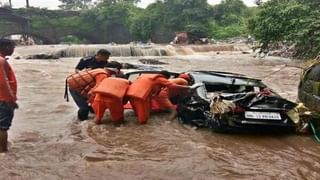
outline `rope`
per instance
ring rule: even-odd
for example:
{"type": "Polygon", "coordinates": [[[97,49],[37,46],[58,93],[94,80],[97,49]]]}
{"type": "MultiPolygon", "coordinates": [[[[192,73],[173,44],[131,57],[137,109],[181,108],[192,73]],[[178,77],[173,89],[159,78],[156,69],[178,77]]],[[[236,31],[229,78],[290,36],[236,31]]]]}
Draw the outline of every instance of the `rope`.
{"type": "Polygon", "coordinates": [[[68,89],[68,84],[66,79],[65,84],[65,89],[64,100],[65,98],[67,102],[69,102],[68,89]]]}
{"type": "Polygon", "coordinates": [[[309,122],[309,124],[312,130],[314,136],[316,140],[320,143],[320,134],[318,135],[316,130],[313,124],[311,123],[313,122],[309,122]]]}

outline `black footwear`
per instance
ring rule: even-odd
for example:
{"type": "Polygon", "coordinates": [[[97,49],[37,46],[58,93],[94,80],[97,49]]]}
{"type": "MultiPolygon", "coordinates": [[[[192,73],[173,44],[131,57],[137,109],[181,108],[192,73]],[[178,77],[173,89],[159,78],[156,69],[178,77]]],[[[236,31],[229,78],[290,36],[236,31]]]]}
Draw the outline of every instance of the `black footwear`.
{"type": "Polygon", "coordinates": [[[89,107],[89,112],[91,113],[95,113],[92,107],[90,105],[89,107]]]}
{"type": "Polygon", "coordinates": [[[81,121],[88,120],[88,118],[89,110],[85,109],[86,110],[82,109],[79,109],[78,112],[78,119],[81,121]]]}

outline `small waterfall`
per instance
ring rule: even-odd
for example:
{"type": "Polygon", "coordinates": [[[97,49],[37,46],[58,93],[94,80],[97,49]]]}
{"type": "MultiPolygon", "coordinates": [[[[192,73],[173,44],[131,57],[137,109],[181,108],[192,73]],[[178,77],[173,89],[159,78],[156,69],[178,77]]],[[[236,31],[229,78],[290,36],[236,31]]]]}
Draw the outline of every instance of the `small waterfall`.
{"type": "Polygon", "coordinates": [[[203,52],[220,51],[235,51],[235,49],[234,45],[193,45],[189,47],[191,48],[191,49],[196,52],[203,52]]]}
{"type": "Polygon", "coordinates": [[[178,55],[191,55],[195,54],[195,51],[189,46],[179,46],[181,47],[176,47],[175,50],[178,55]]]}
{"type": "Polygon", "coordinates": [[[144,47],[144,48],[132,46],[130,48],[131,52],[131,56],[165,56],[167,55],[165,49],[160,48],[156,47],[144,47]]]}
{"type": "Polygon", "coordinates": [[[240,51],[244,49],[244,48],[235,47],[234,45],[227,45],[229,44],[224,45],[220,45],[214,44],[215,45],[208,44],[210,45],[189,45],[185,46],[173,45],[167,45],[166,48],[167,55],[171,56],[178,55],[192,55],[198,53],[214,52],[221,51],[240,51]]]}
{"type": "MultiPolygon", "coordinates": [[[[92,56],[96,54],[99,49],[106,49],[111,52],[111,56],[116,57],[144,56],[164,56],[187,55],[191,55],[199,53],[213,52],[220,51],[241,51],[244,49],[250,49],[244,45],[235,45],[231,44],[222,45],[218,44],[200,45],[188,45],[184,46],[176,45],[159,45],[155,44],[151,45],[135,45],[129,44],[127,45],[58,45],[50,46],[51,49],[46,53],[40,53],[41,57],[47,57],[49,60],[51,56],[56,58],[65,57],[81,57],[92,56]]],[[[38,53],[30,55],[30,59],[37,59],[40,57],[38,53]]]]}
{"type": "Polygon", "coordinates": [[[178,54],[175,49],[175,47],[171,45],[167,45],[165,48],[165,51],[168,56],[173,56],[178,55],[178,54]]]}
{"type": "Polygon", "coordinates": [[[59,57],[78,57],[91,56],[95,54],[98,48],[97,48],[90,46],[81,45],[73,46],[74,45],[61,49],[57,50],[51,53],[59,57]]]}
{"type": "Polygon", "coordinates": [[[106,49],[111,52],[111,55],[115,57],[119,57],[140,56],[166,56],[166,50],[159,47],[143,46],[120,45],[119,45],[72,45],[70,46],[53,52],[51,53],[59,57],[76,57],[91,56],[95,54],[99,49],[106,49]]]}

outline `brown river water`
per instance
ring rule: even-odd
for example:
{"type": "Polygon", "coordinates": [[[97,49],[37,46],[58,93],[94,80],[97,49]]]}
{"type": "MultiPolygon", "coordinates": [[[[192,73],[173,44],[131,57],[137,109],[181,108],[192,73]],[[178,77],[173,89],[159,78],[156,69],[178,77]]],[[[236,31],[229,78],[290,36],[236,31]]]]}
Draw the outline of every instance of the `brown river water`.
{"type": "MultiPolygon", "coordinates": [[[[126,122],[122,127],[114,127],[107,121],[101,125],[95,125],[92,121],[80,122],[76,120],[76,105],[72,102],[66,102],[63,98],[65,77],[72,72],[79,58],[63,58],[56,60],[27,60],[23,59],[15,60],[11,57],[10,61],[16,73],[18,81],[19,108],[16,112],[12,128],[9,132],[10,150],[7,154],[0,154],[0,179],[95,179],[227,179],[320,179],[320,147],[312,137],[292,134],[288,135],[231,134],[218,134],[205,129],[196,129],[182,124],[177,121],[167,121],[168,113],[153,114],[147,125],[138,125],[132,111],[128,110],[125,114],[126,122]]],[[[252,54],[243,54],[239,51],[223,51],[218,54],[214,52],[198,53],[192,55],[160,56],[144,57],[169,63],[161,66],[173,71],[204,70],[228,71],[245,74],[249,76],[262,79],[268,85],[285,98],[295,101],[297,94],[297,87],[302,64],[298,62],[282,58],[270,57],[263,59],[254,58],[252,54]]],[[[34,46],[32,47],[17,47],[15,53],[19,55],[42,51],[48,47],[34,46]]],[[[123,62],[137,63],[143,57],[111,57],[111,59],[123,62]]]]}

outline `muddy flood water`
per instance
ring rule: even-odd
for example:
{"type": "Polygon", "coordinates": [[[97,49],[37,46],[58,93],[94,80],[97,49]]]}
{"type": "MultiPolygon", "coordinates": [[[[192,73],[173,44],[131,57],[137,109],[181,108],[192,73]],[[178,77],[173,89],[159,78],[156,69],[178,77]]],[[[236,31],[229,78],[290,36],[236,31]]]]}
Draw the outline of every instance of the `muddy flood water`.
{"type": "MultiPolygon", "coordinates": [[[[196,129],[182,124],[177,121],[167,121],[168,113],[153,114],[147,125],[138,125],[132,111],[125,111],[125,117],[126,123],[120,127],[115,127],[110,124],[106,112],[105,123],[101,125],[95,125],[92,120],[81,122],[76,121],[76,107],[72,100],[67,103],[63,98],[65,77],[72,72],[79,58],[61,58],[57,60],[30,60],[22,59],[16,60],[12,58],[9,61],[16,73],[18,81],[18,94],[20,107],[16,112],[12,128],[9,132],[10,150],[7,154],[0,154],[0,179],[44,179],[48,180],[65,179],[196,179],[320,179],[320,147],[312,137],[292,134],[288,135],[230,134],[218,134],[205,129],[196,129]]],[[[211,70],[235,72],[262,79],[268,85],[285,98],[295,101],[297,96],[297,88],[302,64],[288,59],[269,57],[262,59],[254,58],[252,54],[243,54],[239,51],[198,53],[189,55],[138,57],[111,57],[111,60],[116,60],[121,62],[138,63],[140,58],[156,59],[169,64],[160,66],[170,70],[179,72],[191,70],[211,70]]],[[[16,54],[21,55],[30,54],[35,51],[40,52],[45,47],[39,46],[16,48],[16,54]]]]}

